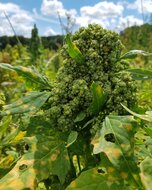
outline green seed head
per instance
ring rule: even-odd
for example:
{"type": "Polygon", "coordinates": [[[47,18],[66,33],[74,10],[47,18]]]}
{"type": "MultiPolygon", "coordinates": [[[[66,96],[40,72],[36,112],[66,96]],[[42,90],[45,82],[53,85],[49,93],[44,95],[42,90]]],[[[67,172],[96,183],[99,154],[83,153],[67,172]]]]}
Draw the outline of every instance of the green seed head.
{"type": "Polygon", "coordinates": [[[128,65],[125,61],[121,62],[119,60],[123,47],[118,34],[114,32],[103,29],[102,27],[96,24],[91,24],[86,28],[81,28],[71,37],[73,42],[78,48],[81,52],[84,57],[85,57],[85,61],[81,64],[72,59],[68,53],[68,48],[67,44],[64,45],[61,51],[64,61],[63,65],[58,72],[56,84],[52,91],[52,95],[50,99],[50,104],[56,107],[50,109],[51,115],[54,115],[54,121],[57,127],[64,131],[64,130],[68,130],[79,129],[74,122],[77,115],[83,111],[89,118],[90,111],[89,109],[92,102],[92,93],[90,87],[93,81],[101,85],[104,90],[107,94],[107,101],[104,108],[101,112],[102,117],[109,114],[112,112],[120,114],[124,114],[124,110],[120,104],[121,102],[129,108],[135,104],[136,100],[135,96],[136,90],[135,84],[130,75],[127,71],[125,71],[128,67],[128,65]]]}

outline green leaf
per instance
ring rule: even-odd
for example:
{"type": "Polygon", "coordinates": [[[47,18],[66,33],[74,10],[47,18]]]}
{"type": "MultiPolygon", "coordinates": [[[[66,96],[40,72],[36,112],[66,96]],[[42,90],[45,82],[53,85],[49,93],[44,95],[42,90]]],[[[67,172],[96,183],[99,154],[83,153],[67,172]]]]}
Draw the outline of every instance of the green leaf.
{"type": "Polygon", "coordinates": [[[10,116],[5,116],[7,117],[3,117],[0,122],[0,139],[1,139],[3,135],[4,135],[10,124],[12,120],[12,117],[10,116]]]}
{"type": "MultiPolygon", "coordinates": [[[[45,114],[43,116],[40,112],[40,114],[37,113],[36,115],[30,116],[30,118],[26,126],[27,136],[32,136],[37,135],[42,133],[48,135],[50,130],[50,128],[52,125],[52,124],[49,119],[49,118],[46,117],[45,114]]],[[[26,122],[29,119],[25,117],[26,122]]]]}
{"type": "Polygon", "coordinates": [[[77,47],[72,41],[69,34],[67,34],[66,37],[67,44],[68,46],[68,52],[71,58],[72,58],[78,63],[83,63],[84,61],[84,57],[80,51],[77,47]]]}
{"type": "Polygon", "coordinates": [[[107,94],[105,94],[102,88],[98,83],[97,85],[94,81],[91,86],[91,89],[93,97],[93,101],[91,106],[91,110],[93,114],[93,115],[97,115],[102,109],[104,106],[107,99],[107,94]]]}
{"type": "Polygon", "coordinates": [[[0,147],[9,146],[13,144],[15,144],[22,140],[25,135],[26,135],[26,131],[21,131],[21,127],[18,127],[18,128],[14,130],[7,135],[6,136],[6,137],[2,139],[0,143],[0,147]]]}
{"type": "Polygon", "coordinates": [[[136,130],[136,123],[132,116],[108,116],[110,117],[106,117],[105,121],[103,122],[103,126],[102,128],[96,135],[92,142],[94,146],[93,151],[94,154],[98,154],[102,152],[105,153],[109,160],[117,170],[118,170],[125,173],[128,178],[131,178],[134,182],[134,184],[138,187],[140,187],[140,182],[138,178],[138,169],[137,165],[135,161],[134,152],[134,137],[136,130]]]}
{"type": "Polygon", "coordinates": [[[12,170],[5,176],[0,180],[0,189],[6,189],[4,190],[15,189],[25,189],[27,188],[32,189],[36,189],[37,184],[41,181],[48,178],[50,174],[59,176],[58,177],[62,184],[63,183],[68,172],[70,167],[70,164],[68,156],[67,150],[65,147],[64,142],[62,142],[56,139],[55,135],[49,137],[42,134],[35,136],[31,137],[27,137],[23,140],[28,144],[29,148],[28,152],[23,155],[21,159],[20,159],[12,170]]]}
{"type": "Polygon", "coordinates": [[[141,180],[146,190],[152,190],[152,158],[148,157],[140,164],[141,173],[140,174],[141,180]]]}
{"type": "Polygon", "coordinates": [[[13,142],[17,136],[17,134],[18,136],[21,131],[21,127],[18,127],[12,131],[3,138],[0,142],[0,147],[8,146],[12,144],[14,144],[14,142],[13,142]]]}
{"type": "Polygon", "coordinates": [[[86,116],[86,113],[82,112],[80,112],[75,119],[74,122],[79,122],[84,120],[86,116]]]}
{"type": "Polygon", "coordinates": [[[152,79],[152,70],[138,69],[129,69],[128,71],[131,73],[132,77],[136,80],[145,80],[152,79]]]}
{"type": "Polygon", "coordinates": [[[91,124],[93,123],[94,119],[94,118],[90,120],[83,125],[82,129],[86,128],[87,127],[91,124]]]}
{"type": "Polygon", "coordinates": [[[21,114],[29,112],[35,112],[39,110],[44,104],[49,97],[50,97],[50,94],[51,93],[43,91],[45,92],[32,92],[30,93],[26,96],[22,98],[16,102],[13,103],[2,107],[5,108],[0,112],[0,116],[10,115],[17,114],[21,114]]]}
{"type": "Polygon", "coordinates": [[[121,104],[124,108],[125,109],[131,114],[134,116],[146,121],[151,122],[152,122],[152,116],[148,114],[143,115],[139,114],[136,113],[132,111],[128,108],[122,104],[121,104]]]}
{"type": "Polygon", "coordinates": [[[92,169],[91,169],[81,173],[81,175],[69,185],[66,189],[67,190],[103,190],[122,190],[122,188],[123,186],[115,181],[111,181],[110,178],[106,177],[108,176],[100,173],[98,173],[98,168],[94,168],[92,169]]]}
{"type": "Polygon", "coordinates": [[[41,85],[46,88],[47,87],[51,88],[49,87],[51,87],[46,77],[43,76],[37,72],[37,71],[27,67],[19,66],[13,66],[9,64],[4,63],[0,63],[0,68],[7,69],[5,70],[15,71],[20,75],[26,79],[30,80],[30,81],[35,83],[41,85]]]}
{"type": "Polygon", "coordinates": [[[144,127],[144,129],[148,135],[152,138],[152,127],[144,127]]]}
{"type": "Polygon", "coordinates": [[[78,132],[76,131],[71,131],[69,136],[68,137],[66,148],[67,146],[67,148],[71,145],[76,141],[78,136],[78,132]]]}
{"type": "Polygon", "coordinates": [[[140,55],[144,56],[148,56],[152,55],[152,53],[148,53],[142,50],[132,50],[128,52],[123,55],[122,55],[120,59],[133,59],[140,55]]]}

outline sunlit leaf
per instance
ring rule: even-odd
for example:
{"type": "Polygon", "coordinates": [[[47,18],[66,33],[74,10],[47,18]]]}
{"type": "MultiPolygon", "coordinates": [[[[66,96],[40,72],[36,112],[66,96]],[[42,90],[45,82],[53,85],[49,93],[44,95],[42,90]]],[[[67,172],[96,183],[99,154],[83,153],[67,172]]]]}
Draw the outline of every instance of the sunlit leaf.
{"type": "Polygon", "coordinates": [[[93,151],[94,154],[105,153],[108,158],[113,165],[117,170],[122,171],[126,174],[127,178],[132,178],[137,187],[140,187],[140,182],[138,178],[138,169],[137,165],[135,161],[134,152],[134,137],[136,130],[136,123],[132,116],[108,116],[110,117],[106,117],[105,121],[103,122],[103,126],[99,132],[98,131],[96,135],[92,142],[93,146],[94,146],[93,151]]]}
{"type": "Polygon", "coordinates": [[[76,131],[71,131],[69,136],[68,137],[67,143],[66,147],[68,147],[74,143],[77,139],[78,135],[78,132],[76,131]]]}
{"type": "Polygon", "coordinates": [[[128,52],[123,55],[122,55],[120,59],[133,59],[140,55],[144,56],[148,56],[152,55],[151,53],[146,52],[142,50],[132,50],[128,52]]]}
{"type": "Polygon", "coordinates": [[[68,52],[71,58],[73,58],[76,62],[81,63],[85,62],[84,61],[84,57],[80,51],[77,47],[72,41],[69,34],[67,34],[66,37],[66,39],[68,47],[68,52]]]}
{"type": "Polygon", "coordinates": [[[124,105],[122,104],[121,104],[128,112],[134,116],[146,121],[152,122],[152,116],[148,114],[143,115],[136,113],[132,111],[124,105]]]}
{"type": "Polygon", "coordinates": [[[100,189],[107,190],[122,190],[122,185],[118,183],[116,182],[118,181],[113,181],[109,178],[108,178],[109,176],[99,173],[98,172],[98,168],[95,168],[91,169],[81,173],[81,175],[69,185],[66,189],[67,190],[102,190],[100,189]]]}
{"type": "Polygon", "coordinates": [[[22,140],[23,140],[24,136],[25,138],[26,132],[27,131],[20,131],[11,142],[13,144],[18,142],[22,140]]]}
{"type": "Polygon", "coordinates": [[[148,135],[152,138],[152,127],[144,127],[144,129],[148,135]]]}
{"type": "Polygon", "coordinates": [[[8,70],[15,71],[20,75],[24,77],[24,78],[29,80],[37,84],[41,85],[46,88],[46,87],[50,88],[50,85],[47,79],[39,73],[36,71],[30,68],[21,66],[13,66],[9,64],[4,63],[0,63],[0,68],[2,68],[8,70]]]}
{"type": "Polygon", "coordinates": [[[104,93],[103,89],[100,85],[95,83],[94,81],[91,86],[91,89],[93,97],[93,101],[91,106],[91,110],[93,114],[94,115],[98,114],[102,109],[105,104],[106,100],[107,100],[107,96],[106,93],[104,93]]]}
{"type": "Polygon", "coordinates": [[[0,140],[1,138],[4,134],[8,128],[10,123],[11,123],[12,119],[12,116],[5,116],[7,117],[3,117],[0,122],[0,140]]]}
{"type": "Polygon", "coordinates": [[[131,73],[132,77],[136,80],[145,80],[152,79],[152,70],[138,69],[129,69],[128,71],[131,73]]]}
{"type": "MultiPolygon", "coordinates": [[[[13,143],[14,139],[18,136],[16,135],[20,135],[18,134],[23,132],[21,132],[21,126],[17,127],[17,128],[13,130],[3,138],[0,142],[0,147],[2,147],[10,145],[14,143],[16,143],[16,141],[14,142],[13,143]]],[[[24,131],[23,134],[25,134],[24,131]]],[[[19,142],[19,139],[18,140],[19,142]]]]}
{"type": "Polygon", "coordinates": [[[141,180],[146,190],[152,190],[152,158],[148,157],[140,164],[141,174],[140,172],[141,180]]]}
{"type": "Polygon", "coordinates": [[[12,170],[5,176],[0,180],[0,189],[6,189],[4,190],[15,189],[24,189],[28,188],[31,189],[35,189],[38,183],[43,180],[48,178],[49,174],[57,175],[62,184],[64,181],[70,166],[67,150],[65,147],[64,143],[60,141],[60,142],[53,136],[48,137],[43,135],[36,135],[38,136],[28,137],[24,138],[25,142],[28,144],[29,148],[28,152],[23,155],[21,159],[20,159],[12,170]]]}
{"type": "Polygon", "coordinates": [[[4,109],[0,112],[0,116],[10,115],[17,114],[21,114],[29,112],[35,112],[39,110],[50,96],[50,94],[51,93],[43,91],[45,92],[32,92],[30,93],[26,96],[18,100],[18,101],[8,105],[3,106],[4,109]]]}

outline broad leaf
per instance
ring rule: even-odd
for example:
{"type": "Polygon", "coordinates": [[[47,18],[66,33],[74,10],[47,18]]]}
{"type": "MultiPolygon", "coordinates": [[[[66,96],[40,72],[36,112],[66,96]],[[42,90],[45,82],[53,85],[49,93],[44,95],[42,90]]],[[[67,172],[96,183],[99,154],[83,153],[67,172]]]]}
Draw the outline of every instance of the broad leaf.
{"type": "Polygon", "coordinates": [[[140,182],[137,180],[138,176],[138,170],[134,155],[134,137],[136,129],[136,123],[132,116],[108,116],[110,117],[106,117],[105,121],[103,122],[103,126],[101,130],[97,133],[95,138],[93,139],[92,143],[94,146],[93,153],[96,154],[101,153],[101,152],[105,153],[108,158],[113,165],[116,169],[123,172],[127,174],[128,178],[132,178],[137,187],[140,187],[140,182]]]}
{"type": "Polygon", "coordinates": [[[122,190],[122,188],[123,186],[116,181],[112,181],[110,177],[109,179],[108,176],[104,174],[98,173],[98,168],[94,168],[92,169],[91,169],[81,173],[81,175],[69,185],[66,189],[67,190],[102,190],[100,189],[107,190],[122,190]]]}
{"type": "Polygon", "coordinates": [[[4,190],[15,189],[25,189],[27,188],[32,189],[36,189],[37,184],[41,181],[48,178],[50,174],[59,176],[58,177],[62,184],[63,183],[67,174],[69,170],[70,165],[67,150],[63,142],[57,140],[54,135],[49,137],[42,135],[36,135],[38,136],[29,137],[25,138],[25,142],[28,144],[29,148],[28,152],[23,155],[21,159],[20,159],[12,170],[5,176],[0,180],[0,189],[6,189],[4,190]]]}
{"type": "Polygon", "coordinates": [[[128,52],[123,55],[122,55],[120,59],[133,59],[140,55],[144,56],[148,56],[152,55],[151,53],[148,53],[142,50],[132,50],[128,52]]]}
{"type": "Polygon", "coordinates": [[[72,58],[78,63],[83,63],[84,61],[84,57],[80,51],[77,47],[72,41],[69,34],[67,34],[66,37],[67,44],[68,46],[68,52],[71,58],[72,58]]]}
{"type": "MultiPolygon", "coordinates": [[[[50,130],[50,128],[52,125],[50,121],[46,116],[41,114],[42,113],[38,114],[38,112],[36,115],[30,116],[30,118],[26,126],[27,136],[33,136],[38,135],[42,133],[46,135],[48,135],[50,130]]],[[[28,119],[28,118],[25,117],[26,123],[28,119]]]]}
{"type": "Polygon", "coordinates": [[[141,180],[146,190],[152,190],[152,158],[148,157],[140,164],[141,173],[140,174],[141,180]]]}
{"type": "MultiPolygon", "coordinates": [[[[121,104],[124,108],[125,109],[131,114],[134,116],[146,121],[152,122],[152,116],[148,114],[149,112],[146,112],[147,114],[143,115],[136,113],[132,111],[128,108],[122,104],[121,104]]],[[[150,113],[151,113],[152,112],[150,112],[150,113]]]]}
{"type": "Polygon", "coordinates": [[[0,63],[0,68],[2,68],[8,70],[15,71],[20,75],[24,77],[24,78],[29,80],[37,84],[41,85],[46,88],[47,87],[51,88],[50,87],[50,85],[47,79],[39,73],[36,71],[30,68],[21,66],[13,66],[9,64],[4,63],[0,63]]]}
{"type": "Polygon", "coordinates": [[[3,106],[4,109],[0,112],[0,116],[10,115],[17,114],[21,114],[29,112],[35,112],[39,110],[44,104],[49,97],[50,97],[50,94],[51,93],[43,91],[45,92],[32,92],[30,93],[26,96],[22,98],[16,102],[13,103],[9,105],[3,106]]]}
{"type": "Polygon", "coordinates": [[[93,115],[97,115],[102,109],[105,104],[105,103],[107,99],[107,97],[106,92],[105,94],[102,88],[98,83],[97,85],[94,81],[91,86],[91,89],[93,97],[93,101],[91,106],[91,110],[93,114],[93,115]]]}
{"type": "Polygon", "coordinates": [[[128,71],[131,73],[132,77],[136,80],[145,80],[152,79],[152,70],[138,69],[129,69],[128,71]]]}
{"type": "Polygon", "coordinates": [[[67,143],[66,147],[68,147],[74,143],[77,139],[78,135],[78,132],[76,131],[71,131],[69,136],[68,137],[67,143]]]}

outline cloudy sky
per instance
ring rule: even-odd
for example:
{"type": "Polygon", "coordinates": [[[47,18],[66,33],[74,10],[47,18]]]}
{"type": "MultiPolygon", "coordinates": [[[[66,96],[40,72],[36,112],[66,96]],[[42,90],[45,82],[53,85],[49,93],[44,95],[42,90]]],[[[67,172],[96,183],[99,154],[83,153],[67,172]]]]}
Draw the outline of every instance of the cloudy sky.
{"type": "Polygon", "coordinates": [[[118,32],[128,26],[137,25],[143,24],[143,12],[145,19],[147,15],[152,14],[152,0],[0,0],[0,35],[13,35],[13,33],[7,18],[6,19],[6,14],[18,35],[23,35],[29,37],[34,24],[35,22],[39,30],[39,35],[54,35],[62,33],[61,26],[59,20],[59,14],[63,25],[66,25],[66,14],[70,15],[72,20],[74,24],[73,31],[82,26],[86,26],[90,23],[97,23],[101,25],[105,28],[114,30],[118,32]],[[141,8],[141,1],[143,2],[143,6],[141,8]]]}

